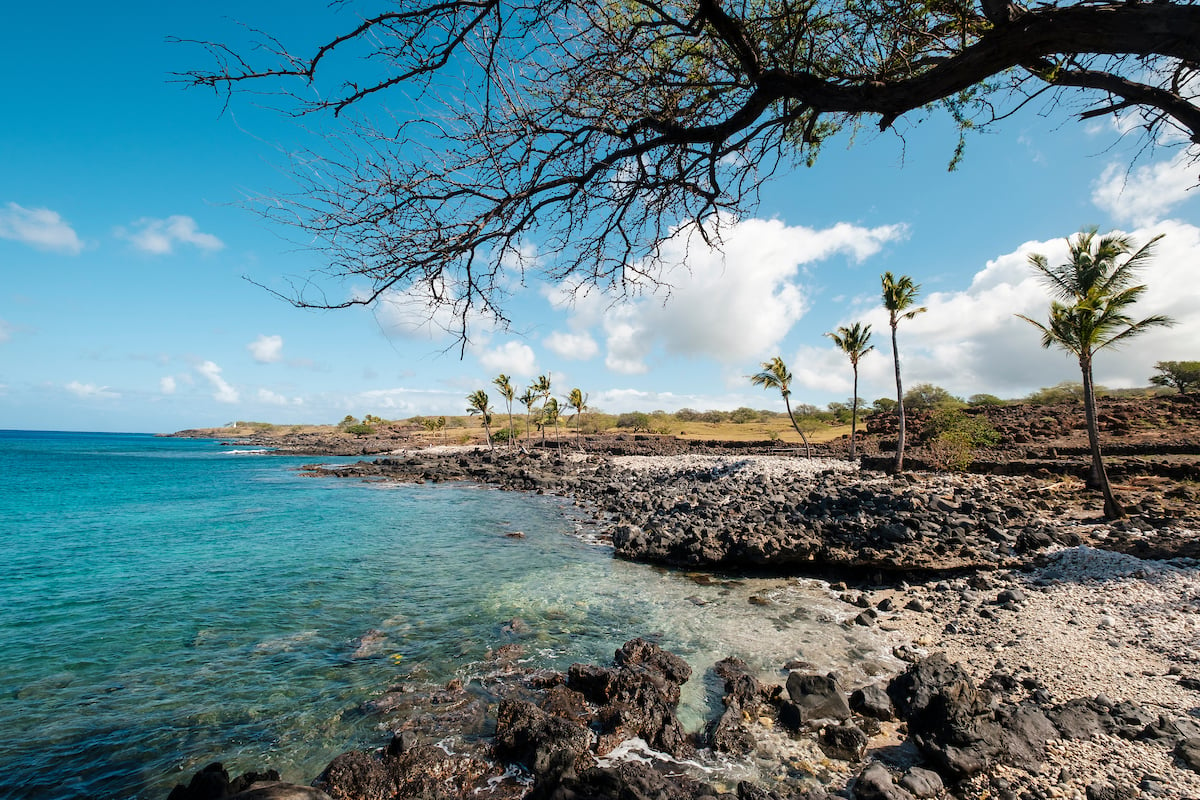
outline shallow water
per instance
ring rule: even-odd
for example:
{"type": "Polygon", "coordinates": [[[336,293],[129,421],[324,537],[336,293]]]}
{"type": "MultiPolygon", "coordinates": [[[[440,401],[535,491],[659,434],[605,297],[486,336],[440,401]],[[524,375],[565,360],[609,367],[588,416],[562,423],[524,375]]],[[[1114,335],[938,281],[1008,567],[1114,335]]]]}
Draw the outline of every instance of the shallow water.
{"type": "Polygon", "coordinates": [[[172,785],[208,762],[221,759],[232,772],[271,766],[293,781],[308,782],[337,752],[386,741],[378,720],[360,709],[400,675],[418,672],[434,683],[468,675],[492,646],[522,643],[533,666],[564,668],[574,661],[610,662],[614,650],[634,635],[648,637],[690,660],[697,675],[685,688],[681,719],[694,729],[711,713],[713,687],[701,677],[714,661],[737,654],[767,677],[781,679],[781,664],[796,658],[857,677],[879,659],[880,645],[868,631],[838,625],[852,610],[833,600],[820,582],[775,579],[727,580],[614,561],[608,549],[585,541],[571,505],[558,500],[466,486],[398,486],[301,477],[294,469],[310,459],[239,452],[212,442],[133,435],[0,432],[0,746],[0,797],[164,797],[172,785]]]}

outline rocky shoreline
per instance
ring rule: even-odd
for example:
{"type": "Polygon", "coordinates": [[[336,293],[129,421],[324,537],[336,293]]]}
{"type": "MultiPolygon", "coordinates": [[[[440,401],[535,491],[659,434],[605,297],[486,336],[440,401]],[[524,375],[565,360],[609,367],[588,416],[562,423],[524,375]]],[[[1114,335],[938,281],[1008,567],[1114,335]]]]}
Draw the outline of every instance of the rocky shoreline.
{"type": "Polygon", "coordinates": [[[520,666],[520,650],[500,648],[488,680],[428,689],[402,685],[375,701],[398,721],[392,743],[381,751],[349,753],[336,759],[310,787],[239,781],[214,768],[172,794],[173,800],[226,796],[368,798],[418,797],[655,798],[913,798],[1200,798],[1200,579],[1193,561],[1200,521],[1187,495],[1174,502],[1151,488],[1129,499],[1135,515],[1114,525],[1099,519],[1099,504],[1068,479],[929,473],[886,476],[844,461],[745,455],[618,456],[572,452],[433,448],[342,466],[311,466],[308,474],[374,481],[473,481],[511,490],[558,494],[575,500],[623,558],[691,569],[737,569],[822,576],[858,613],[844,624],[874,627],[897,638],[896,656],[910,665],[892,678],[856,687],[792,663],[783,685],[766,685],[731,658],[696,678],[720,687],[724,711],[704,730],[688,736],[673,715],[688,665],[647,640],[633,640],[617,651],[611,666],[575,665],[565,673],[528,672],[520,666]],[[710,769],[720,760],[762,764],[764,771],[738,781],[710,769]]]}

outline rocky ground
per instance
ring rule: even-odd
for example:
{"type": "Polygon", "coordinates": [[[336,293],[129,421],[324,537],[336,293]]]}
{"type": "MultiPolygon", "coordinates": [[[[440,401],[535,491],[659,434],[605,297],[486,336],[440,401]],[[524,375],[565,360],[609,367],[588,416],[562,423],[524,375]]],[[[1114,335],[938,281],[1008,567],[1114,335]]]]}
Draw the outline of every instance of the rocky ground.
{"type": "MultiPolygon", "coordinates": [[[[253,782],[212,768],[172,796],[177,800],[225,796],[369,798],[417,797],[654,798],[924,798],[1200,798],[1200,534],[1197,484],[1171,470],[1194,469],[1200,404],[1166,397],[1136,417],[1112,404],[1101,412],[1119,455],[1116,487],[1132,514],[1112,524],[1101,519],[1099,499],[1082,490],[1080,433],[1071,416],[1028,410],[1021,426],[1000,427],[1007,440],[984,460],[987,474],[915,472],[894,478],[839,459],[798,459],[754,454],[752,448],[676,448],[655,437],[621,439],[607,452],[416,450],[344,467],[313,469],[313,473],[368,480],[485,482],[509,490],[556,493],[576,499],[622,557],[693,569],[741,569],[823,577],[832,593],[857,610],[843,624],[869,626],[892,640],[906,668],[876,683],[852,687],[794,664],[783,685],[766,685],[731,658],[699,678],[724,687],[724,711],[705,731],[686,736],[673,713],[688,666],[649,642],[635,639],[616,652],[612,665],[576,665],[563,674],[526,671],[516,648],[500,648],[482,680],[431,689],[402,684],[371,703],[395,722],[396,736],[385,751],[340,756],[310,787],[253,782]],[[757,764],[743,777],[719,766],[757,764]]],[[[914,460],[920,462],[920,421],[914,460]]]]}

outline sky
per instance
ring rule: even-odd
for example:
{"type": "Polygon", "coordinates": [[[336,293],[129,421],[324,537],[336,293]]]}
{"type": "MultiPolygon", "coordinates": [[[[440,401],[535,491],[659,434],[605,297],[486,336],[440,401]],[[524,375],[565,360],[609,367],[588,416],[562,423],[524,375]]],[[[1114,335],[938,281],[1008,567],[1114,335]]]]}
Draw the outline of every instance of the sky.
{"type": "Polygon", "coordinates": [[[780,396],[749,384],[761,362],[780,354],[795,374],[792,402],[821,406],[851,397],[851,365],[823,334],[858,320],[871,325],[876,349],[861,361],[859,395],[869,401],[895,393],[887,317],[880,304],[880,274],[912,275],[928,312],[900,325],[898,339],[905,384],[934,383],[964,397],[981,392],[1011,399],[1080,376],[1070,356],[1040,348],[1038,331],[1014,314],[1045,318],[1050,298],[1027,264],[1030,252],[1061,262],[1067,236],[1087,226],[1130,234],[1138,243],[1164,235],[1141,279],[1150,287],[1136,311],[1171,315],[1177,326],[1152,332],[1096,360],[1096,382],[1111,387],[1146,386],[1156,360],[1200,360],[1200,171],[1173,142],[1142,152],[1129,120],[1076,121],[1052,104],[1032,104],[990,131],[969,137],[961,167],[947,171],[958,135],[943,119],[903,120],[902,135],[865,130],[827,143],[815,167],[780,173],[766,186],[755,214],[733,221],[723,254],[692,246],[686,270],[670,274],[671,292],[620,303],[594,292],[567,304],[562,287],[531,281],[513,291],[510,329],[481,329],[462,357],[454,341],[414,322],[399,304],[326,312],[297,309],[268,291],[322,267],[320,256],[249,208],[246,199],[289,191],[290,154],[303,136],[294,123],[249,97],[225,106],[221,97],[176,83],[174,73],[212,66],[205,52],[170,37],[232,41],[246,25],[278,33],[287,41],[312,42],[352,22],[318,2],[65,3],[16,5],[6,10],[0,44],[0,96],[6,99],[0,131],[0,429],[166,432],[242,420],[322,424],[371,413],[389,419],[465,412],[467,394],[505,372],[519,388],[549,373],[557,395],[578,387],[603,412],[783,407],[780,396]]]}

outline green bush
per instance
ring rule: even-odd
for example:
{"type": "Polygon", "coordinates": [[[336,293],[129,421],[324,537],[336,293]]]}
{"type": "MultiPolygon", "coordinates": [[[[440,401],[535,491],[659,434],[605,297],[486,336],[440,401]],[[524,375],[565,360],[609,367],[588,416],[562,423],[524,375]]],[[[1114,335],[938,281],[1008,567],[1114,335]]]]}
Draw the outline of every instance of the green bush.
{"type": "Polygon", "coordinates": [[[649,415],[643,412],[630,412],[619,415],[616,422],[616,427],[620,428],[629,429],[635,432],[649,432],[651,428],[651,419],[649,415]]]}
{"type": "Polygon", "coordinates": [[[999,443],[1001,436],[984,416],[970,415],[957,408],[943,407],[932,414],[927,429],[931,435],[928,441],[931,465],[937,468],[963,471],[973,462],[976,448],[993,446],[999,443]]]}
{"type": "Polygon", "coordinates": [[[369,425],[364,422],[345,426],[344,429],[345,432],[356,436],[372,435],[375,431],[373,426],[369,425]]]}
{"type": "Polygon", "coordinates": [[[1006,405],[1006,401],[994,395],[985,393],[981,394],[974,394],[967,401],[970,406],[1001,406],[1006,405]]]}
{"type": "MultiPolygon", "coordinates": [[[[1051,387],[1042,388],[1030,394],[1027,399],[1030,403],[1037,405],[1047,405],[1065,403],[1080,403],[1083,399],[1083,384],[1078,382],[1064,382],[1051,387]]],[[[1097,385],[1093,387],[1097,397],[1107,393],[1105,387],[1097,385]]]]}
{"type": "Polygon", "coordinates": [[[960,407],[964,404],[962,400],[943,388],[929,383],[922,383],[914,386],[904,393],[904,401],[906,409],[919,410],[946,407],[960,407]]]}
{"type": "Polygon", "coordinates": [[[758,421],[760,417],[758,412],[748,407],[740,407],[729,413],[729,419],[732,423],[739,424],[745,424],[758,421]]]}

